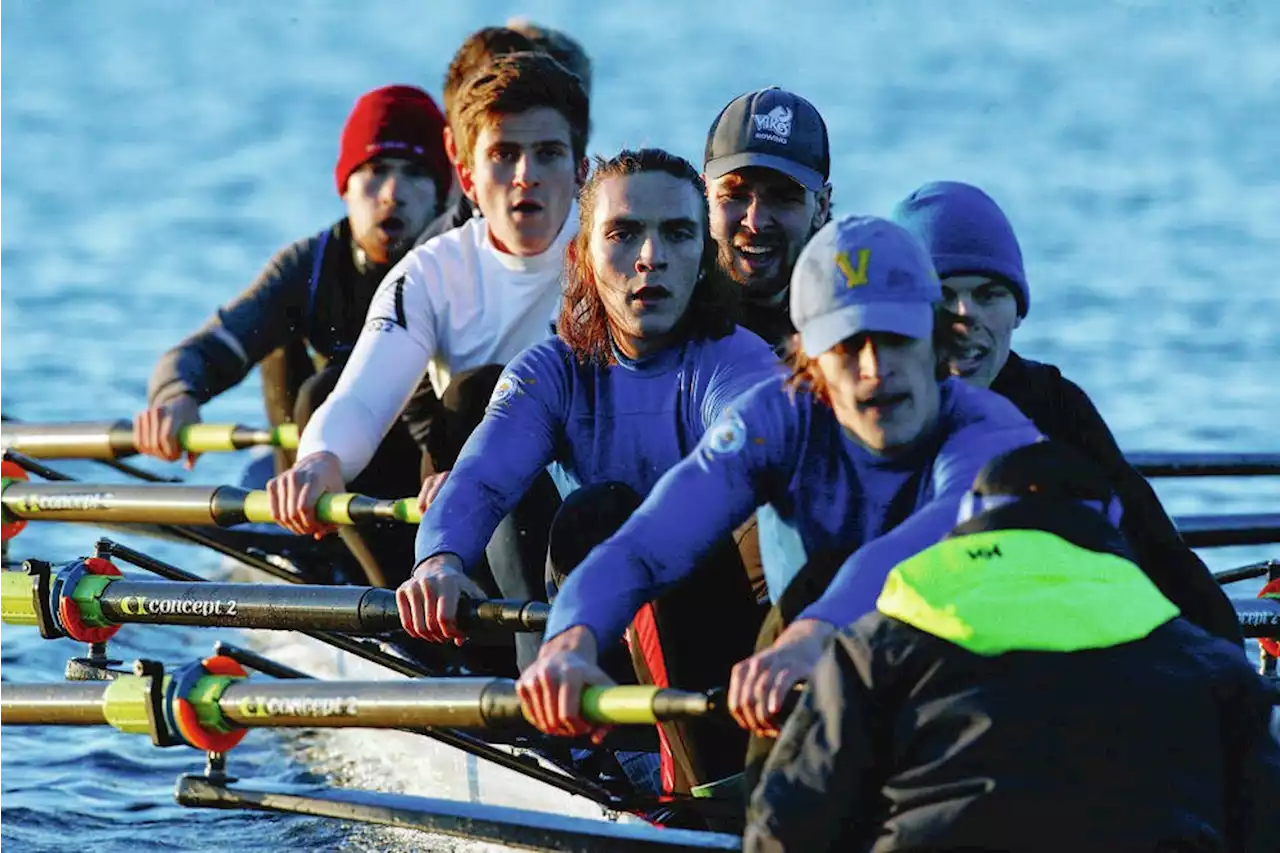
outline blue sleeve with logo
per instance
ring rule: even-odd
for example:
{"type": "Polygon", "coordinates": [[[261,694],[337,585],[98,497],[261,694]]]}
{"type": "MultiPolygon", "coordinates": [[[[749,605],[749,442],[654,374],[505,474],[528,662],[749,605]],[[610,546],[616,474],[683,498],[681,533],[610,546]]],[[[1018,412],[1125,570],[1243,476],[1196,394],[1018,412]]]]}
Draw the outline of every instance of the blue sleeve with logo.
{"type": "Polygon", "coordinates": [[[980,421],[958,430],[946,441],[935,460],[927,502],[894,529],[859,548],[845,562],[822,597],[803,611],[798,618],[820,620],[841,628],[873,610],[889,571],[899,563],[941,540],[956,524],[962,497],[970,488],[978,472],[993,458],[1018,447],[1038,441],[1042,438],[1032,423],[1015,411],[1009,415],[1000,410],[998,418],[980,421]]]}
{"type": "Polygon", "coordinates": [[[695,450],[662,477],[643,504],[613,537],[594,549],[571,573],[555,600],[546,631],[548,639],[578,624],[590,628],[601,648],[619,638],[639,608],[690,574],[704,555],[792,477],[803,428],[801,411],[775,378],[769,378],[732,403],[706,433],[695,450]]]}
{"type": "Polygon", "coordinates": [[[529,347],[512,361],[498,380],[483,420],[467,440],[445,484],[421,520],[416,538],[415,563],[439,553],[457,553],[468,571],[480,563],[485,547],[498,524],[514,507],[542,470],[553,460],[556,444],[562,433],[568,363],[557,339],[529,347]]]}
{"type": "Polygon", "coordinates": [[[728,337],[710,343],[700,355],[701,367],[709,370],[709,377],[702,389],[698,407],[701,414],[701,426],[704,431],[717,421],[726,407],[771,375],[783,376],[781,364],[773,350],[758,336],[746,329],[740,327],[728,337]]]}

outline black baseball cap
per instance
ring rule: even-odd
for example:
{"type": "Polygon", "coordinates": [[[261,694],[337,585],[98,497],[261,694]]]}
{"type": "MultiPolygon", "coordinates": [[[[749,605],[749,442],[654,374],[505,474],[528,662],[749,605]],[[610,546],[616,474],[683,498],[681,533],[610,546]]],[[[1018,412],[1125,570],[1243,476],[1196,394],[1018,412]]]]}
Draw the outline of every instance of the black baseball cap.
{"type": "Polygon", "coordinates": [[[830,152],[826,125],[816,108],[807,100],[777,87],[769,87],[739,96],[729,103],[716,118],[708,132],[704,161],[704,172],[708,180],[717,179],[732,171],[749,166],[760,166],[780,171],[811,191],[819,191],[828,181],[830,170],[830,152]]]}

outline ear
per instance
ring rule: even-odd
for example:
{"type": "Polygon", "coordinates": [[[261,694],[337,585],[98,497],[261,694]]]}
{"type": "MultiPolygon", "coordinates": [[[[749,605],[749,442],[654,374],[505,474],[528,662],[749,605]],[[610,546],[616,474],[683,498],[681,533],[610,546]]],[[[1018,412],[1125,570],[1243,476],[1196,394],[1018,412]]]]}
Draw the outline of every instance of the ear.
{"type": "Polygon", "coordinates": [[[456,144],[452,130],[447,124],[442,131],[442,137],[444,149],[449,162],[457,166],[458,162],[456,144]]]}
{"type": "Polygon", "coordinates": [[[1016,330],[1016,329],[1020,328],[1022,322],[1024,318],[1023,316],[1016,316],[1014,323],[1012,328],[1016,330]]]}
{"type": "Polygon", "coordinates": [[[823,226],[829,221],[831,213],[831,203],[832,185],[829,183],[816,193],[816,203],[814,216],[812,227],[815,231],[823,226]]]}
{"type": "Polygon", "coordinates": [[[585,185],[589,172],[589,160],[585,157],[579,162],[575,178],[577,186],[581,188],[585,185]]]}
{"type": "Polygon", "coordinates": [[[473,177],[472,169],[461,162],[456,162],[456,169],[459,188],[468,200],[474,205],[478,205],[475,190],[475,183],[473,177]]]}

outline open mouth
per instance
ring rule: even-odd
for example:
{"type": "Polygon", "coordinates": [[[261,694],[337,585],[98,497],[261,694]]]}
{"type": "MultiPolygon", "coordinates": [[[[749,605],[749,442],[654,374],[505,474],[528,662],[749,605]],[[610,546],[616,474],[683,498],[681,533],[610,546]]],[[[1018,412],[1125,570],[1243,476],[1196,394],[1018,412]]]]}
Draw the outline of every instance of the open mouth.
{"type": "Polygon", "coordinates": [[[530,216],[535,215],[543,211],[544,207],[541,203],[536,201],[526,199],[518,201],[511,206],[512,213],[518,216],[530,216]]]}
{"type": "Polygon", "coordinates": [[[660,303],[671,297],[672,293],[664,287],[657,285],[644,285],[629,295],[628,299],[629,303],[636,304],[642,307],[651,307],[660,303]]]}
{"type": "Polygon", "coordinates": [[[876,413],[883,417],[890,415],[900,406],[911,398],[907,393],[890,394],[882,393],[873,396],[864,401],[858,401],[858,410],[867,413],[876,413]]]}
{"type": "Polygon", "coordinates": [[[785,247],[781,242],[773,240],[754,240],[743,242],[735,243],[733,248],[736,254],[745,264],[748,268],[754,271],[770,267],[782,257],[785,247]]]}
{"type": "Polygon", "coordinates": [[[391,216],[379,222],[378,226],[389,238],[396,238],[404,233],[406,226],[403,220],[397,216],[391,216]]]}
{"type": "Polygon", "coordinates": [[[981,368],[990,355],[990,347],[971,342],[952,342],[947,348],[946,359],[953,375],[965,377],[971,375],[981,368]]]}

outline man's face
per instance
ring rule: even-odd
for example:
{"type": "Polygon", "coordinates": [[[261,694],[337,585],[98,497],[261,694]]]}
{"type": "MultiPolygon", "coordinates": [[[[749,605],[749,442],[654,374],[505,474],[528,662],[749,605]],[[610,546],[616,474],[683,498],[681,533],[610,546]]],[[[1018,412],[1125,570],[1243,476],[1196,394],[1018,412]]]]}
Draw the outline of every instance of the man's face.
{"type": "Polygon", "coordinates": [[[942,278],[943,302],[939,310],[938,322],[939,356],[952,374],[977,387],[988,388],[1008,360],[1013,332],[1021,324],[1016,300],[1010,285],[983,275],[961,275],[942,278]]]}
{"type": "Polygon", "coordinates": [[[719,266],[734,280],[743,286],[746,296],[767,297],[783,292],[789,284],[792,269],[805,243],[828,219],[830,186],[814,194],[781,172],[763,167],[745,167],[707,183],[711,233],[718,245],[719,266]]]}
{"type": "Polygon", "coordinates": [[[683,316],[696,287],[704,243],[704,219],[702,198],[692,183],[662,172],[655,171],[604,179],[596,189],[594,214],[589,241],[591,267],[617,343],[631,357],[651,352],[667,343],[667,337],[683,316]]]}
{"type": "Polygon", "coordinates": [[[482,212],[495,247],[506,253],[524,257],[542,254],[554,243],[562,228],[582,179],[585,166],[574,161],[570,125],[562,114],[552,108],[538,107],[523,112],[504,115],[482,129],[476,138],[471,166],[458,166],[460,183],[465,194],[482,212]]]}
{"type": "Polygon", "coordinates": [[[344,197],[354,239],[370,260],[377,264],[386,264],[396,260],[407,250],[436,213],[438,204],[438,192],[435,181],[424,166],[417,162],[396,157],[380,156],[364,163],[350,175],[344,197]]]}
{"type": "Polygon", "coordinates": [[[816,358],[816,366],[828,389],[832,407],[837,419],[856,440],[873,453],[891,456],[914,443],[932,427],[936,420],[940,403],[940,394],[935,372],[935,356],[932,341],[879,332],[857,334],[816,358]]]}

